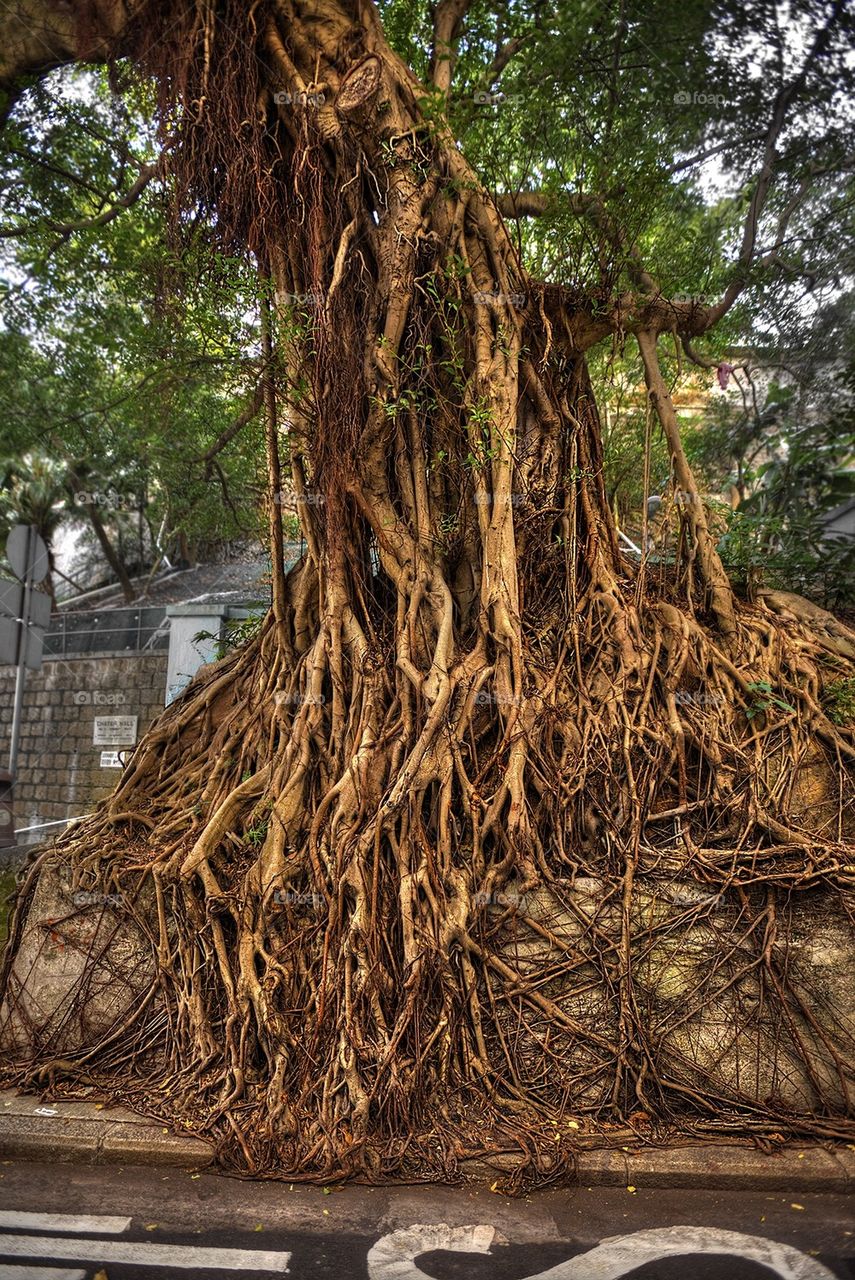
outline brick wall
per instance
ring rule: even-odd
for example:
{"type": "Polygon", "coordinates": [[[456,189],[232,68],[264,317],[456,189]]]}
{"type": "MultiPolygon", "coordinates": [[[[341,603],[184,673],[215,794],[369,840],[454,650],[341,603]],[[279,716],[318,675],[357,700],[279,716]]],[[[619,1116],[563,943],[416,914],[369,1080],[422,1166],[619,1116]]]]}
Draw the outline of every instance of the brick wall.
{"type": "MultiPolygon", "coordinates": [[[[27,673],[14,805],[15,829],[89,812],[94,802],[111,792],[120,777],[120,769],[100,767],[101,747],[92,744],[95,716],[137,716],[140,735],[164,707],[167,657],[164,653],[55,659],[45,661],[40,671],[27,673]]],[[[7,766],[16,670],[0,666],[0,766],[7,766]]],[[[32,843],[58,832],[60,828],[21,835],[20,843],[32,843]]]]}

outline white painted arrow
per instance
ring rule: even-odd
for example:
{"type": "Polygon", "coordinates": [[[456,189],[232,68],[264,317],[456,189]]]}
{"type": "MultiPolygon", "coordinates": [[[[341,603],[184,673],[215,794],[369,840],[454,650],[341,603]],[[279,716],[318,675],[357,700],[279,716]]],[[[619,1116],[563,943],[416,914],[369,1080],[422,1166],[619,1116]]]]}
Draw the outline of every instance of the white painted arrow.
{"type": "MultiPolygon", "coordinates": [[[[814,1259],[792,1247],[767,1238],[722,1229],[687,1225],[644,1230],[604,1240],[594,1248],[545,1271],[529,1276],[525,1280],[619,1280],[646,1263],[670,1257],[713,1254],[735,1257],[758,1263],[774,1271],[781,1280],[835,1280],[833,1273],[814,1259]]],[[[436,1250],[488,1253],[495,1230],[485,1225],[454,1227],[442,1224],[415,1224],[382,1237],[368,1253],[369,1280],[428,1280],[425,1274],[414,1261],[419,1255],[436,1250]]]]}

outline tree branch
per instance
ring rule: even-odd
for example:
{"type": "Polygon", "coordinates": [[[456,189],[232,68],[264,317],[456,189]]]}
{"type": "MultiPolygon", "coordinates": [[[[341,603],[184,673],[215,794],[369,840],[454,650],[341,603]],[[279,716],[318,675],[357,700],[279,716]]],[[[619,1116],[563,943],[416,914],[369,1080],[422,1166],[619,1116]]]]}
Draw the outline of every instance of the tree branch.
{"type": "Polygon", "coordinates": [[[102,198],[102,192],[93,184],[89,182],[73,171],[52,161],[48,161],[37,153],[26,147],[13,147],[8,150],[9,155],[38,165],[48,172],[52,173],[78,187],[89,192],[98,198],[102,198]]]}
{"type": "Polygon", "coordinates": [[[659,286],[653,276],[646,270],[636,245],[627,243],[624,233],[607,210],[602,196],[592,193],[562,193],[559,197],[536,192],[520,192],[496,196],[496,205],[502,216],[516,218],[528,216],[542,216],[563,204],[575,216],[586,218],[601,234],[623,262],[634,285],[649,294],[659,294],[659,286]]]}
{"type": "Polygon", "coordinates": [[[752,264],[760,218],[767,202],[776,172],[777,145],[787,120],[788,110],[793,100],[804,86],[808,73],[816,61],[826,50],[833,31],[846,7],[846,0],[835,0],[829,18],[817,35],[805,58],[799,74],[779,90],[774,100],[769,127],[767,131],[762,164],[757,176],[744,228],[735,276],[719,303],[710,308],[707,328],[711,327],[727,313],[745,288],[752,264]]]}
{"type": "Polygon", "coordinates": [[[671,176],[726,151],[731,150],[735,147],[761,141],[766,137],[766,132],[761,130],[747,135],[735,141],[728,140],[706,149],[667,168],[664,172],[666,176],[671,176]]]}
{"type": "Polygon", "coordinates": [[[500,77],[506,67],[528,38],[531,33],[527,32],[521,35],[513,37],[497,46],[494,57],[487,74],[484,78],[484,84],[487,89],[491,88],[500,77]]]}
{"type": "MultiPolygon", "coordinates": [[[[501,193],[494,196],[497,209],[504,218],[515,219],[526,217],[539,217],[545,215],[559,206],[559,199],[555,196],[533,191],[522,191],[517,193],[501,193]]],[[[568,195],[568,199],[572,202],[574,197],[568,195]]]]}
{"type": "Polygon", "coordinates": [[[42,76],[59,67],[77,61],[96,63],[121,52],[121,42],[143,0],[123,0],[119,3],[97,5],[99,33],[83,46],[80,35],[81,4],[57,3],[52,0],[5,0],[0,9],[0,93],[17,92],[20,82],[31,76],[42,76]]]}
{"type": "Polygon", "coordinates": [[[195,461],[205,464],[205,480],[209,479],[214,465],[214,459],[239,433],[256,415],[260,409],[264,399],[265,389],[265,383],[263,377],[255,388],[252,398],[242,412],[220,436],[207,452],[198,457],[195,461]]]}
{"type": "Polygon", "coordinates": [[[470,4],[470,0],[441,0],[434,12],[434,35],[429,67],[429,76],[435,87],[447,96],[450,90],[457,54],[457,45],[464,18],[470,4]]]}
{"type": "MultiPolygon", "coordinates": [[[[117,217],[119,213],[134,205],[161,168],[161,160],[156,163],[142,166],[138,177],[126,193],[97,215],[71,222],[61,223],[46,220],[44,224],[48,229],[64,237],[79,231],[107,225],[117,217]]],[[[19,227],[10,227],[0,228],[0,238],[11,238],[24,235],[33,229],[34,223],[19,227]]]]}

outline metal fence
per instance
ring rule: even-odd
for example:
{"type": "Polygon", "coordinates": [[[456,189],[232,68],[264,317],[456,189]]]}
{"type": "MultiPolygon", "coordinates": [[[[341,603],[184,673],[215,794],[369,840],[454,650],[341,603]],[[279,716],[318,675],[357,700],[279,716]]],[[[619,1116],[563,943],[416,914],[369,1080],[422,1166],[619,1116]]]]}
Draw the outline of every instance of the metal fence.
{"type": "Polygon", "coordinates": [[[124,608],[62,613],[53,615],[44,642],[44,654],[46,658],[54,657],[81,656],[93,653],[163,651],[168,650],[169,626],[165,607],[124,608]]]}

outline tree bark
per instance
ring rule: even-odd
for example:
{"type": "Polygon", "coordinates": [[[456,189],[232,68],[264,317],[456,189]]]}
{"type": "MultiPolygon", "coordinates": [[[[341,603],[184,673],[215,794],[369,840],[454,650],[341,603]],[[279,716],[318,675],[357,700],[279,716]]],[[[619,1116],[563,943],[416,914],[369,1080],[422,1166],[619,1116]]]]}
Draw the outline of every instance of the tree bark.
{"type": "MultiPolygon", "coordinates": [[[[808,832],[792,805],[792,759],[818,741],[841,802],[847,738],[821,714],[816,650],[808,634],[734,602],[700,512],[692,522],[701,580],[658,581],[621,559],[603,484],[600,430],[583,351],[609,323],[526,274],[495,207],[443,124],[425,118],[422,87],[386,44],[375,9],[361,0],[143,6],[122,44],[157,82],[174,137],[177,191],[193,207],[213,210],[223,245],[252,249],[273,278],[281,396],[265,385],[272,492],[278,492],[277,414],[288,424],[291,477],[308,552],[277,588],[274,615],[250,645],[202,673],[141,742],[110,801],[46,855],[19,904],[14,937],[21,936],[35,882],[62,864],[91,892],[121,885],[125,914],[148,940],[156,977],[119,1029],[87,1039],[85,1012],[94,958],[63,1002],[61,1027],[50,1018],[10,1051],[14,1080],[86,1081],[218,1137],[222,1158],[245,1170],[309,1177],[449,1176],[462,1154],[513,1149],[526,1175],[543,1181],[571,1171],[574,1139],[555,1130],[570,1108],[597,1124],[638,1114],[687,1125],[700,1113],[727,1127],[719,1081],[661,1055],[664,1022],[647,1017],[641,995],[645,958],[667,921],[636,931],[639,884],[681,874],[741,903],[765,875],[784,893],[818,878],[836,884],[848,857],[841,832],[808,832]],[[602,909],[570,944],[566,925],[518,904],[561,895],[572,916],[576,876],[601,885],[602,909]],[[759,732],[747,715],[757,681],[769,681],[794,714],[765,724],[762,750],[781,764],[775,782],[745,766],[759,732]],[[528,961],[530,936],[549,943],[542,973],[528,961]],[[604,1004],[587,1006],[580,993],[601,984],[604,1004]]],[[[693,486],[650,333],[638,341],[680,483],[693,486]]],[[[12,945],[4,979],[6,1027],[32,982],[12,945]]],[[[736,1092],[726,1100],[750,1124],[790,1124],[772,1107],[736,1092]]],[[[744,945],[761,947],[750,963],[771,973],[777,962],[756,923],[744,945]]],[[[840,1104],[819,1082],[817,1108],[842,1132],[840,1104]]],[[[773,1003],[783,1027],[792,1015],[776,970],[773,1003]]]]}
{"type": "Polygon", "coordinates": [[[108,564],[116,576],[126,602],[131,603],[135,598],[135,592],[127,570],[121,558],[116,552],[111,542],[97,508],[94,503],[86,503],[85,508],[96,537],[108,564]]]}

